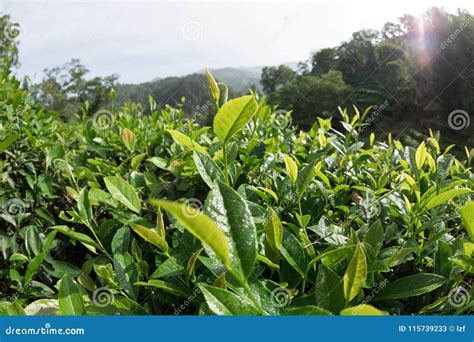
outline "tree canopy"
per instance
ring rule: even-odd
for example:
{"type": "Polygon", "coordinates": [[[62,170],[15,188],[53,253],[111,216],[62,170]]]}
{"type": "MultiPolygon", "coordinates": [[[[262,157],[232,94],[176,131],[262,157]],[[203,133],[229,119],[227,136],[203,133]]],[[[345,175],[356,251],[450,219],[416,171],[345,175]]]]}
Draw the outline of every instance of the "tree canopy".
{"type": "Polygon", "coordinates": [[[408,15],[401,17],[398,23],[386,23],[380,31],[364,30],[353,33],[351,39],[335,47],[325,48],[315,52],[299,71],[295,72],[284,66],[266,67],[262,73],[262,86],[270,102],[286,109],[292,109],[295,122],[306,128],[316,115],[337,115],[338,108],[354,104],[361,110],[370,106],[378,107],[387,102],[382,114],[375,123],[383,131],[404,131],[408,138],[410,130],[425,131],[429,128],[447,131],[446,137],[448,142],[473,144],[474,128],[457,131],[449,128],[448,115],[457,110],[468,111],[474,109],[474,48],[474,17],[465,10],[452,14],[438,8],[432,8],[419,18],[408,15]]]}

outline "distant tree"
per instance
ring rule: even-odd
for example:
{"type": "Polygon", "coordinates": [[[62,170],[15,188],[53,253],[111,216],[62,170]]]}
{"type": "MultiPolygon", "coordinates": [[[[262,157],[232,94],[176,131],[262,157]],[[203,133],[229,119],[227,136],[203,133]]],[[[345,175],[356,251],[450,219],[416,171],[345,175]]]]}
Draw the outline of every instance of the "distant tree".
{"type": "Polygon", "coordinates": [[[374,73],[374,78],[377,80],[379,88],[383,88],[383,98],[375,99],[374,97],[366,99],[364,105],[379,104],[389,100],[392,104],[389,112],[396,113],[405,113],[411,111],[416,113],[420,111],[420,92],[414,76],[416,69],[407,52],[398,44],[394,44],[387,40],[376,46],[375,53],[377,64],[377,69],[374,73]]]}
{"type": "Polygon", "coordinates": [[[338,61],[338,53],[337,49],[333,48],[325,48],[320,50],[313,54],[311,62],[312,66],[312,70],[311,73],[315,75],[319,75],[327,73],[330,70],[335,67],[338,61]]]}
{"type": "Polygon", "coordinates": [[[90,71],[81,65],[79,59],[73,59],[61,67],[45,70],[45,76],[41,83],[33,86],[32,90],[34,98],[41,103],[48,109],[56,112],[63,118],[68,119],[78,112],[81,105],[88,101],[89,105],[89,110],[92,115],[95,112],[108,102],[108,95],[110,91],[116,84],[118,77],[115,75],[104,77],[95,77],[90,79],[86,79],[86,75],[90,71]]]}
{"type": "Polygon", "coordinates": [[[302,61],[297,63],[297,74],[300,75],[305,75],[310,73],[311,71],[311,62],[309,61],[302,61]]]}
{"type": "Polygon", "coordinates": [[[281,108],[292,109],[293,113],[294,123],[299,125],[302,128],[309,128],[309,125],[316,116],[329,116],[337,111],[337,107],[347,105],[345,101],[350,92],[350,87],[344,82],[341,71],[331,70],[329,72],[320,76],[308,75],[302,75],[287,83],[275,92],[270,98],[270,102],[279,104],[281,108]]]}
{"type": "Polygon", "coordinates": [[[276,91],[280,87],[287,83],[292,81],[295,77],[295,73],[289,66],[281,65],[277,67],[265,67],[262,69],[261,82],[263,89],[266,94],[270,94],[276,91]]]}
{"type": "Polygon", "coordinates": [[[338,49],[338,61],[336,69],[342,71],[345,82],[346,82],[352,86],[355,86],[360,83],[365,81],[376,68],[375,55],[374,53],[375,47],[372,39],[375,39],[375,36],[368,35],[369,39],[364,35],[366,31],[353,32],[353,38],[349,41],[341,44],[338,49]]]}

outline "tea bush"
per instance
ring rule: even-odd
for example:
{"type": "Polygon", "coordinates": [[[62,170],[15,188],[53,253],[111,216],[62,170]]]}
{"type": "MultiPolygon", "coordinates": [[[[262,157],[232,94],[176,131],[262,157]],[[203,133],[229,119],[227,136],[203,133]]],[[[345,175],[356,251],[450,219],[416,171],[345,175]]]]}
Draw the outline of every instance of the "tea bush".
{"type": "Polygon", "coordinates": [[[291,115],[266,104],[265,99],[252,94],[227,101],[224,89],[208,74],[211,98],[217,110],[212,127],[202,127],[193,119],[185,119],[183,111],[168,107],[159,110],[151,98],[148,116],[142,106],[131,103],[90,113],[86,102],[75,123],[65,123],[34,103],[6,68],[0,81],[0,138],[1,272],[1,314],[145,314],[296,315],[468,314],[473,309],[474,229],[473,175],[470,167],[471,155],[466,147],[466,159],[460,160],[450,154],[451,146],[442,150],[439,134],[432,133],[416,147],[404,146],[397,140],[376,141],[373,133],[367,142],[360,136],[368,110],[351,117],[341,109],[343,133],[333,129],[331,119],[318,119],[307,133],[291,126],[291,115]]]}

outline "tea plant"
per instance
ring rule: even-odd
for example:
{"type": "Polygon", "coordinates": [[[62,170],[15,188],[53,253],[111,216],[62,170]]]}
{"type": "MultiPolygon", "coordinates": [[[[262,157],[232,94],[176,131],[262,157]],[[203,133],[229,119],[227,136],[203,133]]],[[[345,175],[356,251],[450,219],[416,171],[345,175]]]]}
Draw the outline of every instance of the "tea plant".
{"type": "Polygon", "coordinates": [[[358,134],[369,110],[351,117],[341,109],[342,133],[332,128],[332,119],[319,118],[308,132],[298,131],[291,123],[291,112],[284,115],[254,93],[227,101],[226,90],[208,73],[211,98],[216,110],[212,127],[203,127],[173,107],[159,109],[151,98],[148,116],[140,105],[130,104],[90,113],[86,102],[76,123],[62,123],[55,115],[35,106],[15,79],[5,71],[1,79],[0,196],[2,207],[1,310],[2,314],[205,314],[228,315],[317,315],[468,314],[474,306],[472,279],[474,267],[474,181],[469,150],[465,160],[460,160],[441,148],[439,134],[432,133],[416,147],[404,146],[397,140],[376,141],[373,133],[367,141],[358,134]]]}

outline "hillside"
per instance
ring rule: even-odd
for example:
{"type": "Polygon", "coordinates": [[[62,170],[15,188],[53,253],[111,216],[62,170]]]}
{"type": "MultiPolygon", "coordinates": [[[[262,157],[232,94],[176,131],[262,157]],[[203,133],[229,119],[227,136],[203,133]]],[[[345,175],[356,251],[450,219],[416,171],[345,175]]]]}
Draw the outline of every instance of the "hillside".
{"type": "MultiPolygon", "coordinates": [[[[148,82],[137,84],[118,84],[116,87],[118,103],[123,103],[127,101],[131,101],[147,105],[149,96],[153,97],[159,105],[163,105],[167,104],[173,106],[180,105],[182,96],[187,99],[182,108],[191,111],[197,107],[203,107],[208,101],[207,79],[204,75],[204,69],[193,74],[182,76],[164,77],[166,78],[156,77],[148,82]]],[[[263,66],[256,66],[254,67],[237,67],[211,68],[210,70],[218,82],[224,83],[228,86],[230,96],[242,95],[248,93],[249,89],[255,89],[261,92],[263,91],[260,81],[263,66]]],[[[296,63],[285,63],[289,67],[296,70],[296,63]]]]}

